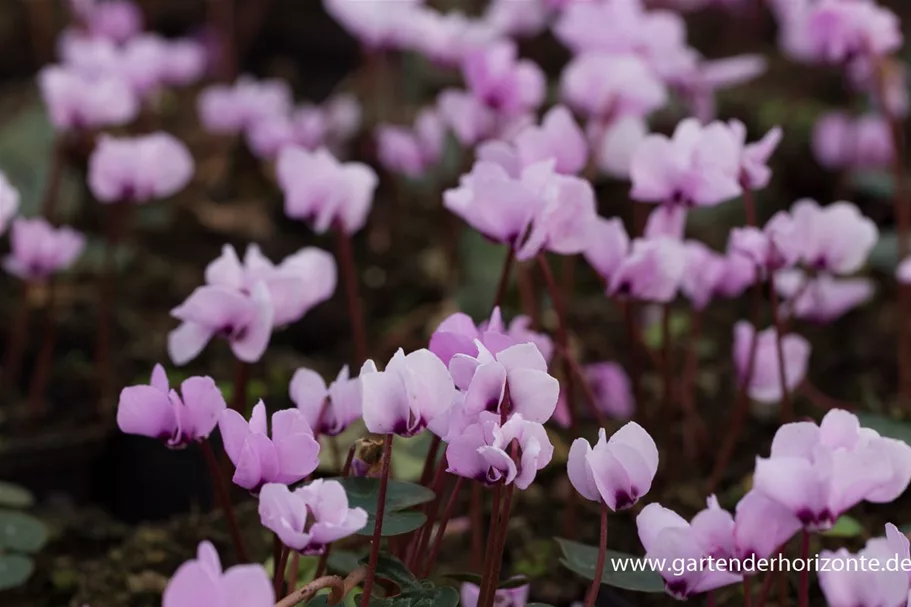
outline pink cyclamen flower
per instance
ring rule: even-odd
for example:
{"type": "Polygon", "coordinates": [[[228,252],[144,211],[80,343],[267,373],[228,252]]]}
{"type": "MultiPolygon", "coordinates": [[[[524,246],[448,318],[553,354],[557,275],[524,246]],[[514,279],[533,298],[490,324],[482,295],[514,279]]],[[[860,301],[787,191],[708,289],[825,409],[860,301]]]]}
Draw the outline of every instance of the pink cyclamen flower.
{"type": "Polygon", "coordinates": [[[828,529],[846,511],[861,501],[887,504],[903,493],[911,480],[911,446],[901,441],[883,437],[873,430],[860,427],[858,417],[844,410],[834,409],[828,412],[819,426],[811,422],[796,422],[783,425],[776,433],[769,458],[757,458],[753,487],[792,512],[802,523],[805,529],[812,531],[828,529]]]}
{"type": "Polygon", "coordinates": [[[158,363],[153,370],[149,385],[128,386],[121,391],[117,414],[117,424],[122,432],[149,437],[165,441],[168,447],[179,448],[194,442],[200,442],[207,439],[218,423],[219,418],[227,406],[223,396],[213,379],[209,377],[192,377],[181,383],[180,392],[170,388],[168,377],[163,367],[158,363]]]}
{"type": "Polygon", "coordinates": [[[420,432],[435,418],[445,413],[451,407],[455,390],[449,371],[439,358],[427,349],[416,350],[406,356],[400,348],[391,359],[382,372],[376,370],[376,366],[370,361],[362,368],[360,378],[362,385],[364,422],[369,431],[378,434],[397,434],[403,436],[412,436],[420,432]]]}
{"type": "Polygon", "coordinates": [[[683,73],[680,77],[674,79],[673,86],[676,91],[689,105],[692,115],[704,124],[716,119],[716,91],[742,84],[752,80],[766,71],[767,63],[762,55],[749,54],[736,56],[715,60],[700,60],[693,65],[693,69],[683,73]]]}
{"type": "Polygon", "coordinates": [[[759,558],[768,558],[778,552],[802,527],[802,523],[790,510],[754,488],[741,498],[736,507],[735,512],[733,532],[736,558],[746,559],[752,556],[759,558]]]}
{"type": "Polygon", "coordinates": [[[555,171],[565,174],[576,174],[585,167],[588,157],[588,147],[584,134],[573,118],[571,113],[564,106],[556,106],[546,113],[540,125],[528,127],[519,133],[515,140],[515,145],[518,157],[523,166],[529,166],[540,161],[555,159],[555,171]]]}
{"type": "Polygon", "coordinates": [[[344,487],[338,481],[318,479],[293,491],[285,484],[269,483],[261,488],[259,495],[259,512],[263,526],[277,534],[284,545],[304,555],[324,555],[327,546],[336,541],[354,534],[365,527],[368,517],[367,512],[361,508],[350,508],[344,487]]]}
{"type": "Polygon", "coordinates": [[[469,54],[463,63],[463,74],[469,89],[477,97],[490,107],[508,116],[514,116],[537,108],[544,101],[546,82],[544,74],[536,64],[528,60],[519,59],[516,44],[505,40],[494,43],[483,49],[469,54]]]}
{"type": "Polygon", "coordinates": [[[445,126],[438,112],[433,109],[423,109],[416,118],[413,129],[391,125],[380,125],[376,132],[379,160],[387,170],[400,173],[413,178],[419,178],[440,160],[445,142],[445,126]]]}
{"type": "Polygon", "coordinates": [[[55,228],[42,218],[28,219],[19,217],[13,221],[10,234],[11,252],[3,261],[3,268],[9,273],[29,282],[43,282],[55,273],[68,269],[83,252],[86,242],[84,236],[68,227],[55,228]]]}
{"type": "Polygon", "coordinates": [[[814,154],[818,162],[827,169],[877,168],[888,166],[894,155],[892,140],[889,124],[880,115],[869,115],[853,118],[841,112],[831,112],[820,117],[813,129],[811,144],[814,154]]]}
{"type": "Polygon", "coordinates": [[[910,257],[903,260],[899,265],[896,271],[896,277],[898,281],[904,284],[911,284],[911,257],[910,257]]]}
{"type": "Polygon", "coordinates": [[[273,325],[274,308],[268,287],[263,282],[255,283],[249,295],[229,287],[208,285],[196,288],[184,303],[171,311],[172,316],[183,322],[168,335],[168,349],[171,360],[177,366],[183,365],[194,359],[214,336],[222,336],[228,339],[233,353],[239,360],[250,363],[259,361],[268,346],[273,325]]]}
{"type": "Polygon", "coordinates": [[[309,424],[317,433],[332,436],[340,434],[352,423],[362,416],[362,398],[360,381],[356,378],[350,378],[348,365],[344,365],[335,380],[327,387],[325,382],[319,374],[309,369],[301,368],[296,371],[291,380],[289,390],[291,400],[305,415],[309,424]]]}
{"type": "Polygon", "coordinates": [[[727,123],[735,140],[736,147],[741,150],[740,159],[740,182],[743,188],[754,190],[765,188],[771,179],[771,171],[767,165],[769,159],[782,139],[782,131],[780,127],[776,127],[768,131],[759,141],[752,143],[747,143],[746,138],[747,134],[745,125],[738,120],[732,120],[727,123]]]}
{"type": "Polygon", "coordinates": [[[466,147],[473,146],[482,140],[492,136],[496,130],[498,118],[496,112],[487,106],[479,99],[467,91],[452,89],[446,89],[439,94],[437,101],[437,108],[443,120],[452,131],[459,143],[466,147]]]}
{"type": "Polygon", "coordinates": [[[696,515],[692,522],[688,522],[676,513],[656,503],[650,503],[640,512],[636,519],[639,538],[646,551],[646,558],[665,563],[665,569],[659,572],[664,579],[666,592],[676,599],[683,600],[695,595],[739,582],[742,576],[719,569],[699,568],[673,571],[671,564],[676,561],[699,562],[710,556],[728,557],[727,551],[732,547],[732,526],[724,511],[710,507],[696,515]]]}
{"type": "MultiPolygon", "coordinates": [[[[497,590],[494,597],[494,604],[498,607],[525,607],[529,597],[530,587],[528,584],[514,588],[497,590]]],[[[480,588],[478,585],[468,582],[462,584],[460,591],[460,603],[461,607],[477,607],[480,596],[480,588]]]]}
{"type": "Polygon", "coordinates": [[[441,359],[447,367],[455,354],[462,354],[477,358],[479,351],[474,341],[478,340],[493,354],[497,354],[501,351],[516,344],[533,343],[547,362],[551,360],[553,353],[553,342],[546,333],[539,333],[528,328],[532,320],[526,316],[515,316],[507,328],[504,324],[499,307],[495,307],[489,320],[476,325],[469,316],[461,312],[453,314],[442,321],[430,338],[429,349],[441,359]]]}
{"type": "Polygon", "coordinates": [[[587,365],[584,368],[585,379],[589,383],[596,398],[596,404],[600,410],[612,418],[629,420],[635,411],[636,405],[631,388],[630,380],[621,364],[610,362],[600,362],[587,365]]]}
{"type": "Polygon", "coordinates": [[[588,135],[598,168],[605,174],[618,179],[629,179],[632,158],[636,150],[648,135],[648,125],[644,119],[636,116],[626,116],[611,120],[607,125],[595,120],[591,121],[587,128],[588,135]]]}
{"type": "Polygon", "coordinates": [[[492,43],[496,38],[498,33],[495,26],[457,11],[442,13],[430,7],[422,6],[415,11],[409,24],[408,45],[437,65],[453,67],[460,65],[467,55],[492,43]]]}
{"type": "Polygon", "coordinates": [[[681,242],[672,238],[664,238],[638,239],[633,241],[629,252],[608,279],[607,293],[611,296],[625,295],[639,300],[662,303],[670,302],[675,296],[682,280],[686,267],[686,256],[681,242]]]}
{"type": "Polygon", "coordinates": [[[4,233],[19,210],[20,202],[20,195],[18,191],[8,180],[4,174],[0,171],[0,236],[4,233]]]}
{"type": "Polygon", "coordinates": [[[259,121],[277,115],[288,114],[292,106],[292,93],[287,83],[280,80],[269,80],[257,81],[248,76],[242,76],[232,85],[212,85],[198,96],[198,111],[202,124],[209,132],[217,134],[237,134],[251,128],[259,121]]]}
{"type": "Polygon", "coordinates": [[[133,138],[117,138],[106,135],[99,137],[98,143],[89,160],[88,182],[94,196],[102,203],[131,203],[140,204],[172,196],[187,186],[193,176],[195,168],[193,158],[184,144],[169,134],[160,132],[133,138]]]}
{"type": "Polygon", "coordinates": [[[644,60],[634,55],[620,55],[594,52],[577,56],[566,67],[562,75],[560,85],[561,99],[585,116],[603,121],[625,116],[644,117],[665,104],[668,96],[666,88],[657,75],[644,60]]]}
{"type": "Polygon", "coordinates": [[[187,86],[200,80],[205,74],[208,66],[207,61],[206,50],[202,43],[191,39],[180,39],[176,40],[166,41],[164,57],[160,75],[162,84],[174,86],[187,86]]]}
{"type": "Polygon", "coordinates": [[[543,469],[552,459],[553,447],[542,424],[524,420],[520,414],[515,414],[501,427],[499,414],[484,411],[478,417],[477,422],[465,428],[461,434],[452,438],[446,450],[447,472],[493,485],[501,481],[507,485],[514,482],[517,488],[524,490],[530,486],[539,470],[543,469]],[[512,457],[510,445],[515,440],[517,444],[516,460],[512,457]]]}
{"type": "Polygon", "coordinates": [[[544,0],[534,0],[518,3],[508,0],[493,0],[488,5],[482,17],[485,24],[501,37],[517,38],[534,36],[547,26],[549,15],[544,0]]]}
{"type": "Polygon", "coordinates": [[[272,414],[272,429],[270,438],[267,425],[267,415],[264,403],[260,400],[253,408],[249,423],[236,411],[228,409],[222,412],[218,422],[226,453],[235,467],[233,482],[239,486],[255,492],[265,483],[291,484],[302,480],[318,467],[320,445],[316,440],[304,414],[295,408],[282,410],[272,414]]]}
{"type": "Polygon", "coordinates": [[[857,206],[852,203],[841,201],[822,207],[812,199],[803,199],[796,202],[791,209],[793,246],[799,251],[802,263],[814,270],[842,275],[854,273],[861,268],[878,239],[879,233],[875,223],[861,213],[857,206]]]}
{"type": "Polygon", "coordinates": [[[211,286],[228,288],[250,296],[257,283],[263,283],[269,291],[273,309],[272,327],[280,327],[298,321],[312,308],[330,298],[334,292],[337,282],[337,270],[334,258],[328,253],[315,247],[307,247],[288,257],[277,265],[264,256],[257,245],[249,244],[242,263],[232,245],[224,245],[221,256],[207,266],[205,274],[206,283],[211,286]]]}
{"type": "Polygon", "coordinates": [[[276,600],[270,576],[260,564],[237,565],[223,572],[218,553],[209,541],[202,541],[199,546],[196,559],[185,562],[177,570],[165,589],[162,600],[162,607],[198,607],[201,603],[214,607],[272,607],[276,600]]]}
{"type": "Polygon", "coordinates": [[[822,324],[830,322],[872,299],[876,288],[872,280],[864,278],[837,278],[825,273],[821,273],[814,277],[798,269],[778,271],[775,278],[775,289],[786,300],[781,306],[785,313],[793,312],[795,317],[822,324]]]}
{"type": "Polygon", "coordinates": [[[568,475],[574,488],[586,499],[606,504],[611,510],[616,511],[629,508],[648,492],[657,471],[659,460],[658,450],[653,439],[641,426],[634,422],[629,422],[608,439],[604,429],[599,429],[599,439],[593,449],[585,438],[577,438],[571,445],[567,467],[568,475]]]}
{"type": "Polygon", "coordinates": [[[139,112],[140,106],[138,99],[128,84],[122,78],[112,75],[86,76],[71,68],[52,65],[42,69],[38,76],[39,88],[52,125],[59,131],[82,130],[91,130],[102,127],[123,125],[133,121],[139,112]]]}
{"type": "Polygon", "coordinates": [[[74,0],[70,3],[81,24],[91,36],[107,39],[119,44],[123,43],[140,33],[144,27],[144,18],[140,6],[129,0],[112,0],[101,2],[91,0],[87,2],[74,0]]]}
{"type": "Polygon", "coordinates": [[[872,607],[905,605],[909,595],[909,575],[902,564],[908,560],[908,538],[889,522],[886,526],[886,537],[878,537],[868,540],[864,548],[854,555],[843,547],[835,552],[824,550],[819,553],[820,562],[840,563],[833,567],[828,567],[819,571],[819,583],[829,607],[872,607]],[[875,569],[867,564],[874,560],[880,564],[875,569]],[[892,567],[889,563],[898,563],[898,567],[892,567]]]}
{"type": "Polygon", "coordinates": [[[323,5],[327,13],[337,21],[363,45],[372,52],[400,47],[408,41],[409,24],[416,16],[423,4],[423,0],[398,0],[391,2],[380,0],[323,0],[323,5]]]}
{"type": "Polygon", "coordinates": [[[290,218],[310,221],[315,231],[321,234],[336,224],[348,234],[353,234],[364,226],[373,201],[374,192],[378,184],[378,178],[373,169],[364,164],[356,162],[341,163],[330,153],[324,149],[311,152],[295,146],[288,146],[279,153],[276,168],[277,179],[285,197],[285,212],[290,218]]]}
{"type": "MultiPolygon", "coordinates": [[[[761,403],[778,403],[782,398],[776,331],[773,327],[758,333],[755,357],[747,391],[750,398],[761,403]]],[[[810,353],[810,344],[802,337],[796,334],[783,335],[782,342],[786,387],[790,393],[801,384],[806,375],[810,353]]],[[[755,329],[748,321],[740,321],[735,324],[733,356],[738,378],[742,381],[747,377],[751,346],[755,329]]]]}
{"type": "Polygon", "coordinates": [[[508,402],[509,410],[532,422],[544,423],[553,415],[560,389],[559,382],[547,373],[547,363],[535,344],[529,343],[514,345],[492,354],[480,340],[475,340],[478,355],[454,354],[448,366],[456,387],[465,394],[463,408],[470,417],[485,411],[502,413],[501,408],[508,402]]]}
{"type": "Polygon", "coordinates": [[[689,240],[684,243],[686,259],[686,265],[680,285],[681,292],[689,299],[696,310],[703,310],[717,294],[723,281],[728,278],[726,258],[710,249],[699,241],[689,240]]]}
{"type": "Polygon", "coordinates": [[[671,139],[661,135],[649,135],[635,152],[631,162],[630,175],[632,182],[631,198],[639,201],[672,205],[695,206],[712,206],[740,195],[743,191],[740,184],[742,148],[738,143],[738,138],[729,125],[716,121],[703,127],[693,118],[680,121],[671,139]]]}

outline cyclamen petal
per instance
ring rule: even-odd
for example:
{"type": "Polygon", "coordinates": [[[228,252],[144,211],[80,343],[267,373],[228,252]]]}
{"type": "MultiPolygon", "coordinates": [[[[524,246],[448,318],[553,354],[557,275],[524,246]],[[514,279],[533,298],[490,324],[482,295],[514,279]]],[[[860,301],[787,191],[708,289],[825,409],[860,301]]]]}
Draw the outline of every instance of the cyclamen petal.
{"type": "Polygon", "coordinates": [[[4,174],[0,171],[0,236],[4,233],[19,209],[20,201],[20,196],[18,190],[12,186],[4,174]]]}
{"type": "MultiPolygon", "coordinates": [[[[776,331],[773,327],[758,333],[756,350],[750,382],[747,389],[751,399],[764,403],[776,403],[782,399],[776,331]]],[[[803,380],[806,374],[811,349],[809,344],[801,335],[789,334],[782,337],[782,346],[784,361],[786,386],[789,391],[793,391],[803,380]]],[[[747,377],[750,348],[755,330],[747,321],[740,321],[734,327],[734,362],[740,379],[747,377]]]]}
{"type": "Polygon", "coordinates": [[[178,568],[165,589],[162,599],[162,607],[192,607],[205,604],[215,607],[272,607],[276,599],[269,575],[261,565],[239,565],[223,571],[217,553],[211,543],[204,541],[199,545],[197,558],[186,562],[178,568]]]}
{"type": "Polygon", "coordinates": [[[11,274],[29,282],[41,282],[50,278],[53,274],[68,269],[82,253],[85,247],[85,237],[67,226],[55,228],[42,218],[28,219],[19,217],[13,221],[10,235],[11,253],[3,259],[3,268],[11,274]]]}
{"type": "Polygon", "coordinates": [[[134,138],[116,138],[109,136],[102,136],[89,161],[89,173],[88,180],[93,194],[99,201],[107,203],[123,202],[142,203],[171,196],[181,190],[188,184],[194,173],[194,161],[186,147],[171,135],[160,132],[134,138]]]}

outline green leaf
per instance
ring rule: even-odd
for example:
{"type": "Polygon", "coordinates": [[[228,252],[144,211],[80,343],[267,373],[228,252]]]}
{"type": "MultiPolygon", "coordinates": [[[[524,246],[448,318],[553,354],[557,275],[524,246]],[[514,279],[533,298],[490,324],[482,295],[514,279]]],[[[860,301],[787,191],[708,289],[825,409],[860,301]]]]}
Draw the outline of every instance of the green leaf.
{"type": "MultiPolygon", "coordinates": [[[[403,591],[418,588],[422,588],[420,582],[408,569],[401,560],[390,554],[385,552],[379,552],[376,570],[376,576],[393,582],[403,591]]],[[[361,565],[367,566],[370,558],[366,557],[360,560],[361,565]]]]}
{"type": "Polygon", "coordinates": [[[448,587],[428,588],[419,588],[402,593],[393,597],[383,598],[371,598],[370,607],[458,607],[460,598],[458,593],[454,588],[448,587]]]}
{"type": "Polygon", "coordinates": [[[481,575],[469,572],[459,572],[455,573],[448,573],[444,576],[455,581],[463,583],[469,583],[480,586],[483,579],[481,575]]]}
{"type": "MultiPolygon", "coordinates": [[[[431,442],[430,433],[425,432],[409,438],[396,438],[396,447],[393,451],[391,463],[395,478],[408,481],[418,481],[422,475],[431,442]]],[[[443,449],[438,454],[439,458],[443,449]]]]}
{"type": "MultiPolygon", "coordinates": [[[[396,512],[431,501],[435,496],[434,492],[418,484],[400,481],[390,480],[387,487],[386,498],[386,512],[396,512]]],[[[361,477],[334,478],[345,487],[349,502],[349,508],[360,507],[364,509],[370,514],[375,514],[378,502],[380,479],[361,477]]]]}
{"type": "Polygon", "coordinates": [[[864,530],[861,524],[855,519],[846,515],[841,515],[832,528],[820,534],[824,536],[840,538],[849,538],[856,537],[862,534],[864,530]]]}
{"type": "Polygon", "coordinates": [[[47,541],[48,535],[46,526],[38,519],[25,513],[9,510],[0,510],[0,548],[18,552],[33,553],[41,549],[47,541]]]}
{"type": "Polygon", "coordinates": [[[33,505],[35,501],[34,496],[26,488],[10,483],[0,481],[0,506],[20,509],[29,507],[33,505]]]}
{"type": "Polygon", "coordinates": [[[21,555],[13,554],[0,554],[0,590],[6,590],[20,586],[26,582],[32,574],[34,570],[34,562],[29,558],[21,555]]]}
{"type": "Polygon", "coordinates": [[[869,262],[871,266],[881,271],[889,273],[894,272],[898,265],[899,261],[897,233],[893,230],[884,230],[881,231],[877,242],[871,251],[869,257],[869,262]]]}
{"type": "MultiPolygon", "coordinates": [[[[404,512],[391,512],[387,511],[384,516],[381,535],[385,537],[405,534],[415,530],[424,525],[426,517],[423,513],[406,511],[404,512]]],[[[358,532],[358,535],[367,536],[372,536],[375,528],[375,514],[369,514],[366,526],[358,532]]]]}
{"type": "Polygon", "coordinates": [[[894,196],[894,180],[890,172],[883,170],[859,170],[851,173],[850,178],[853,188],[862,193],[873,197],[886,199],[894,196]]]}
{"type": "Polygon", "coordinates": [[[518,576],[514,576],[506,580],[501,582],[498,586],[499,589],[512,589],[517,588],[528,585],[530,583],[527,577],[520,575],[518,576]]]}
{"type": "MultiPolygon", "coordinates": [[[[651,593],[663,593],[665,589],[663,580],[657,572],[647,569],[637,571],[632,570],[632,562],[641,562],[643,558],[607,549],[607,555],[603,569],[602,584],[623,589],[651,593]],[[625,571],[614,568],[614,563],[621,559],[625,559],[628,567],[625,571]]],[[[555,538],[562,550],[565,558],[559,560],[567,568],[588,579],[593,579],[598,555],[598,548],[560,538],[555,538]]]]}
{"type": "MultiPolygon", "coordinates": [[[[673,342],[675,342],[689,331],[690,317],[688,313],[678,312],[671,312],[669,323],[669,331],[673,342]]],[[[643,335],[643,338],[647,346],[653,349],[660,349],[663,343],[663,327],[660,319],[647,327],[643,335]]]]}
{"type": "Polygon", "coordinates": [[[865,412],[857,413],[861,426],[869,428],[876,431],[883,436],[899,440],[911,444],[911,423],[897,420],[883,416],[865,412]]]}
{"type": "Polygon", "coordinates": [[[327,562],[328,569],[337,573],[346,575],[358,567],[360,559],[364,557],[365,552],[358,552],[334,549],[330,553],[327,562]]]}

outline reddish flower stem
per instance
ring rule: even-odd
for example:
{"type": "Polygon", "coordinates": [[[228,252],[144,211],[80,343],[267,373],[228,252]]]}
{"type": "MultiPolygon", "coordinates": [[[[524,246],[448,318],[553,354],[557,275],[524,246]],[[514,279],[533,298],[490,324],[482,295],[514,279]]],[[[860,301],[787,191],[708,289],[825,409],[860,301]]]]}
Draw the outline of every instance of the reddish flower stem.
{"type": "Polygon", "coordinates": [[[714,591],[710,591],[707,593],[706,600],[706,606],[709,607],[715,607],[715,598],[714,591]]]}
{"type": "Polygon", "coordinates": [[[478,607],[484,607],[484,603],[493,567],[493,555],[498,518],[500,513],[501,504],[502,484],[497,482],[493,489],[490,520],[488,531],[486,546],[484,553],[484,562],[479,593],[478,607]]]}
{"type": "Polygon", "coordinates": [[[3,359],[2,374],[0,378],[0,386],[5,390],[10,390],[11,382],[15,382],[20,369],[27,339],[28,323],[30,312],[29,303],[30,293],[33,287],[30,283],[25,283],[22,289],[15,321],[11,325],[7,344],[3,359]]]}
{"type": "Polygon", "coordinates": [[[511,511],[511,505],[515,490],[515,483],[511,483],[506,488],[504,501],[498,525],[494,550],[493,570],[490,577],[486,607],[494,607],[495,598],[498,587],[508,531],[508,527],[511,511]]]}
{"type": "Polygon", "coordinates": [[[433,469],[433,465],[436,461],[441,443],[440,437],[434,434],[430,444],[420,480],[421,485],[427,486],[431,479],[431,474],[433,469]]]}
{"type": "Polygon", "coordinates": [[[684,427],[684,452],[691,463],[695,461],[699,454],[700,445],[705,435],[705,429],[695,404],[695,384],[698,373],[699,359],[697,348],[701,333],[702,319],[702,311],[695,308],[692,312],[691,329],[688,338],[681,399],[681,407],[685,418],[684,427]]]}
{"type": "Polygon", "coordinates": [[[540,327],[540,321],[537,296],[534,281],[534,266],[523,265],[518,268],[517,278],[521,307],[523,311],[531,320],[531,328],[538,331],[540,327]]]}
{"type": "Polygon", "coordinates": [[[111,325],[113,321],[117,282],[116,253],[124,236],[126,215],[128,208],[128,202],[116,202],[107,208],[107,238],[105,246],[102,276],[99,285],[99,309],[96,345],[96,366],[99,398],[98,402],[99,413],[103,414],[108,408],[110,391],[112,383],[111,358],[111,325]]]}
{"type": "Polygon", "coordinates": [[[771,308],[773,323],[776,330],[776,347],[780,387],[782,394],[780,416],[780,421],[782,424],[790,422],[794,418],[794,413],[789,392],[787,385],[787,381],[785,363],[783,353],[783,340],[785,328],[781,320],[779,300],[775,285],[774,272],[769,272],[769,286],[771,302],[771,308]]]}
{"type": "Polygon", "coordinates": [[[56,212],[62,173],[65,162],[65,135],[58,135],[55,139],[53,144],[51,161],[47,183],[43,192],[41,209],[43,217],[52,224],[56,222],[56,212]]]}
{"type": "MultiPolygon", "coordinates": [[[[300,554],[296,551],[291,555],[290,568],[288,572],[287,583],[289,592],[293,592],[296,588],[299,569],[300,554]]],[[[314,579],[322,576],[325,570],[325,564],[328,551],[328,546],[327,549],[321,557],[317,569],[314,579]]]]}
{"type": "Polygon", "coordinates": [[[586,377],[584,371],[575,359],[569,356],[566,351],[558,348],[560,356],[568,360],[571,368],[578,380],[590,412],[601,427],[605,427],[609,424],[607,418],[598,406],[597,397],[586,377]]]}
{"type": "Polygon", "coordinates": [[[752,599],[751,576],[745,575],[742,582],[744,594],[744,607],[752,607],[752,599]]]}
{"type": "Polygon", "coordinates": [[[809,541],[810,537],[808,531],[803,530],[801,534],[800,557],[804,561],[804,566],[800,573],[798,595],[798,603],[799,607],[809,607],[809,568],[806,563],[809,552],[809,541]]]}
{"type": "Polygon", "coordinates": [[[608,527],[608,507],[602,500],[601,505],[601,525],[599,549],[593,580],[586,600],[585,607],[594,607],[599,594],[606,556],[607,537],[608,527]]]}
{"type": "Polygon", "coordinates": [[[637,415],[641,417],[644,407],[644,402],[642,398],[642,374],[640,358],[641,349],[643,344],[634,302],[625,298],[620,303],[622,309],[627,330],[627,341],[629,357],[629,368],[637,415]]]}
{"type": "Polygon", "coordinates": [[[342,276],[345,287],[345,293],[348,313],[354,344],[354,368],[359,368],[367,358],[367,344],[360,296],[358,286],[358,279],[351,239],[339,221],[336,221],[335,226],[337,255],[342,276]]]}
{"type": "Polygon", "coordinates": [[[281,596],[284,591],[284,581],[285,571],[287,567],[287,561],[289,554],[288,548],[284,546],[282,542],[276,534],[274,538],[275,546],[275,552],[277,556],[274,561],[275,568],[273,578],[273,583],[274,591],[276,596],[281,596]]]}
{"type": "Polygon", "coordinates": [[[431,488],[434,493],[434,498],[424,506],[424,512],[427,518],[425,523],[418,531],[413,534],[408,558],[406,562],[408,563],[410,568],[414,567],[417,559],[424,555],[437,517],[439,505],[445,479],[446,462],[443,458],[436,468],[431,488]]]}
{"type": "MultiPolygon", "coordinates": [[[[427,559],[423,574],[423,577],[428,577],[433,568],[441,546],[447,525],[451,518],[465,477],[458,476],[438,526],[436,534],[427,559]]],[[[423,554],[423,548],[418,554],[423,554]]]]}
{"type": "Polygon", "coordinates": [[[759,607],[764,607],[773,582],[774,581],[776,572],[770,570],[766,575],[760,590],[756,604],[759,607]]]}
{"type": "Polygon", "coordinates": [[[44,397],[45,389],[52,362],[56,336],[55,306],[56,302],[56,287],[52,278],[47,281],[47,299],[45,311],[45,321],[41,347],[35,365],[29,391],[29,410],[31,415],[36,418],[45,412],[44,397]]]}
{"type": "Polygon", "coordinates": [[[251,368],[249,364],[238,359],[235,364],[235,368],[232,401],[231,408],[242,415],[246,415],[247,409],[247,402],[248,388],[251,368]]]}
{"type": "Polygon", "coordinates": [[[245,563],[249,562],[233,507],[222,472],[210,443],[208,440],[203,440],[200,445],[206,460],[215,493],[227,521],[234,545],[238,563],[245,563]]]}
{"type": "MultiPolygon", "coordinates": [[[[324,551],[319,560],[314,577],[314,579],[323,576],[327,570],[328,560],[332,544],[329,544],[324,551]]],[[[298,562],[299,555],[295,552],[294,563],[298,562]]],[[[293,591],[297,583],[289,585],[289,589],[293,591]]],[[[296,577],[296,564],[294,567],[293,573],[296,577]]]]}
{"type": "Polygon", "coordinates": [[[509,245],[504,261],[499,280],[492,308],[496,308],[501,305],[507,290],[511,273],[515,260],[515,249],[513,245],[509,245]]]}
{"type": "Polygon", "coordinates": [[[576,430],[577,424],[574,400],[574,383],[572,369],[569,360],[569,341],[566,309],[560,291],[552,273],[548,260],[543,253],[538,255],[538,263],[545,280],[550,298],[558,319],[557,334],[557,345],[566,353],[563,357],[563,370],[566,401],[570,419],[570,427],[572,431],[576,430]]]}
{"type": "Polygon", "coordinates": [[[470,508],[471,548],[472,561],[475,567],[481,567],[483,562],[482,546],[483,544],[483,537],[482,496],[483,498],[482,488],[479,482],[473,482],[471,488],[469,510],[470,508]]]}
{"type": "Polygon", "coordinates": [[[368,569],[364,585],[364,592],[360,607],[368,607],[370,602],[375,579],[382,535],[382,525],[384,520],[386,496],[390,472],[393,434],[385,435],[380,483],[374,533],[372,538],[368,569]]]}

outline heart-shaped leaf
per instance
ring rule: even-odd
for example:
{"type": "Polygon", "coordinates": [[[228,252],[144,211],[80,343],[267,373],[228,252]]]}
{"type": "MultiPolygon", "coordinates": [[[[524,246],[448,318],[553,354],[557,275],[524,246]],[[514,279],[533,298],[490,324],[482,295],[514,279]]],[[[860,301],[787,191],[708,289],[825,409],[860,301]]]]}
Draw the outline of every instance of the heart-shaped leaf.
{"type": "Polygon", "coordinates": [[[864,531],[863,526],[855,519],[846,515],[841,515],[831,529],[820,533],[825,536],[840,538],[850,538],[860,536],[864,531]]]}
{"type": "MultiPolygon", "coordinates": [[[[378,556],[376,571],[376,576],[380,578],[394,582],[403,592],[411,589],[421,588],[421,584],[414,574],[409,571],[402,561],[388,553],[382,552],[378,556]]],[[[369,561],[369,556],[360,560],[361,565],[368,565],[369,561]]]]}
{"type": "Polygon", "coordinates": [[[865,412],[857,413],[861,426],[874,430],[883,436],[899,440],[911,444],[911,423],[897,420],[883,416],[865,412]]]}
{"type": "Polygon", "coordinates": [[[519,576],[515,576],[501,582],[498,586],[499,589],[505,589],[503,590],[513,589],[528,585],[530,583],[527,577],[520,575],[519,576]]]}
{"type": "Polygon", "coordinates": [[[21,555],[13,554],[0,554],[0,590],[5,590],[18,587],[25,583],[34,571],[34,562],[29,558],[21,555]]]}
{"type": "Polygon", "coordinates": [[[0,548],[17,552],[34,553],[41,549],[46,543],[48,536],[47,529],[41,521],[34,517],[21,512],[9,510],[0,510],[0,548]]]}
{"type": "MultiPolygon", "coordinates": [[[[435,496],[434,492],[421,485],[407,482],[390,480],[387,487],[386,498],[386,512],[396,512],[431,501],[435,496]]],[[[380,479],[363,477],[334,478],[345,487],[349,502],[349,507],[361,507],[370,514],[375,514],[378,503],[380,479]]]]}
{"type": "Polygon", "coordinates": [[[468,583],[480,586],[483,579],[481,575],[469,572],[460,572],[456,573],[448,573],[444,576],[458,582],[468,583]]]}
{"type": "Polygon", "coordinates": [[[35,500],[33,495],[26,488],[10,483],[0,481],[0,506],[20,509],[27,508],[33,505],[35,500]]]}
{"type": "MultiPolygon", "coordinates": [[[[406,511],[404,512],[391,512],[387,511],[384,516],[381,533],[383,537],[402,535],[420,528],[426,522],[426,517],[423,513],[406,511]]],[[[369,514],[366,526],[358,532],[359,535],[366,536],[372,536],[375,528],[375,514],[369,514]]]]}
{"type": "Polygon", "coordinates": [[[383,598],[373,598],[370,602],[370,607],[458,607],[460,599],[459,593],[451,587],[422,587],[402,593],[393,597],[383,598]]]}
{"type": "Polygon", "coordinates": [[[327,562],[328,569],[340,574],[346,575],[355,569],[359,566],[359,562],[364,556],[364,552],[358,552],[334,549],[330,553],[327,562]]]}
{"type": "MultiPolygon", "coordinates": [[[[658,573],[648,568],[643,558],[608,549],[602,576],[602,584],[623,589],[651,593],[660,593],[665,591],[664,581],[658,573]]],[[[559,560],[567,568],[588,579],[593,579],[598,555],[598,548],[556,537],[565,557],[559,560]]]]}

